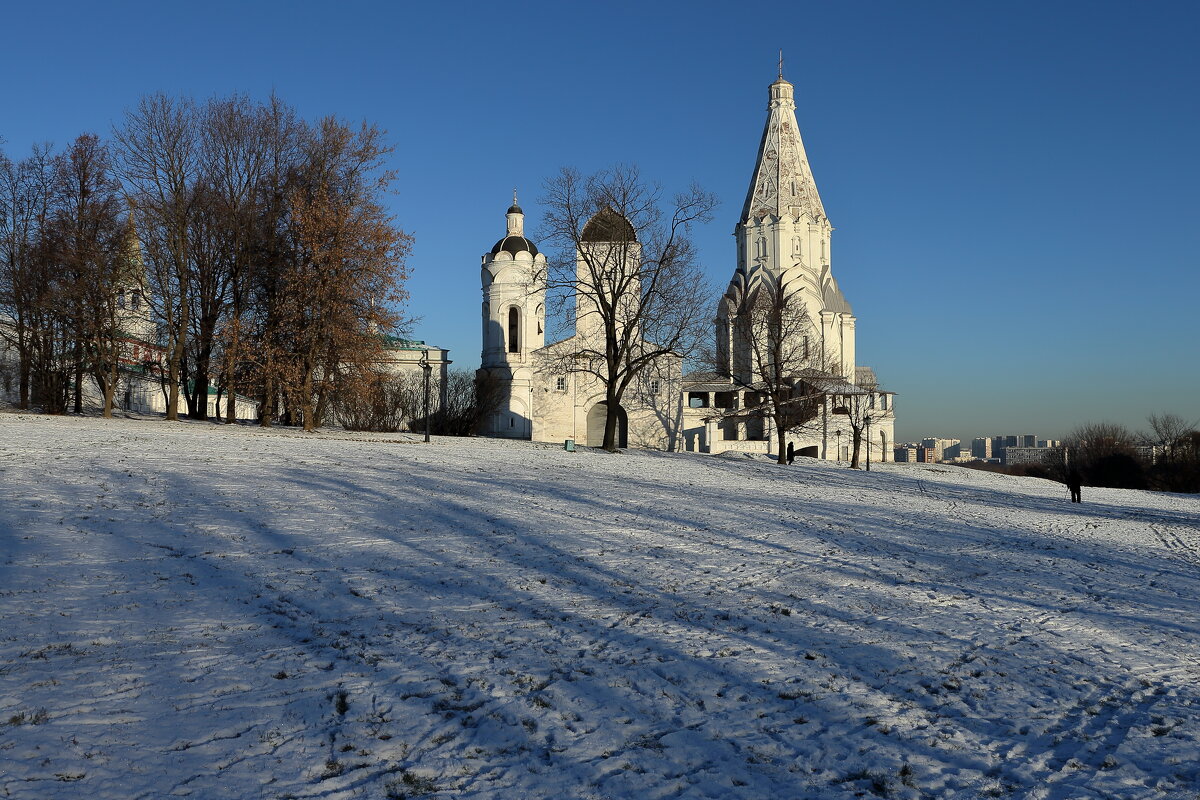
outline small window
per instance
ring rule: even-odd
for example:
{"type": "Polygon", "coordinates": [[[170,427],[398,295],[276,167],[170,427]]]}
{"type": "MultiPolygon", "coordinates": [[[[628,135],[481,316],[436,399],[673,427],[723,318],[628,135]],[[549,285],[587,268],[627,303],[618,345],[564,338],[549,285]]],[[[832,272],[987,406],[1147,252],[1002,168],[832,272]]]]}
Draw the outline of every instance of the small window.
{"type": "Polygon", "coordinates": [[[888,410],[888,396],[885,394],[880,395],[881,406],[882,410],[888,410]]]}
{"type": "Polygon", "coordinates": [[[140,308],[140,293],[135,291],[130,294],[130,309],[137,312],[140,308]]]}
{"type": "Polygon", "coordinates": [[[708,392],[689,392],[688,397],[688,406],[691,408],[705,408],[709,407],[709,402],[710,396],[708,392]]]}
{"type": "Polygon", "coordinates": [[[656,379],[651,379],[649,385],[649,390],[652,395],[659,395],[661,387],[660,380],[656,379]]]}
{"type": "Polygon", "coordinates": [[[519,332],[519,310],[512,306],[509,310],[508,321],[508,352],[513,353],[520,353],[519,332]]]}
{"type": "Polygon", "coordinates": [[[715,395],[715,400],[714,404],[716,408],[728,409],[733,407],[733,392],[717,392],[715,395]]]}
{"type": "Polygon", "coordinates": [[[869,395],[868,406],[871,409],[875,409],[876,405],[876,395],[872,393],[869,395]]]}
{"type": "Polygon", "coordinates": [[[565,376],[560,376],[556,378],[556,391],[567,391],[567,380],[565,376]]]}

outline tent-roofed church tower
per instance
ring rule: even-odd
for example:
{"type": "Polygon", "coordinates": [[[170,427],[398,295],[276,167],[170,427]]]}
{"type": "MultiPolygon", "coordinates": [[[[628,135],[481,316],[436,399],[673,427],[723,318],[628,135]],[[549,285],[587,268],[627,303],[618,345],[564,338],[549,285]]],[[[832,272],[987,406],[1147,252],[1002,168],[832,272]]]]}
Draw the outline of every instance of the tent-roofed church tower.
{"type": "Polygon", "coordinates": [[[718,353],[722,368],[743,380],[752,380],[747,348],[734,340],[737,327],[731,323],[743,298],[754,293],[766,280],[790,293],[799,290],[822,348],[821,368],[855,381],[855,318],[832,273],[830,244],[832,228],[821,201],[796,120],[794,86],[783,78],[781,62],[779,78],[769,86],[768,114],[746,200],[734,232],[737,249],[737,269],[718,308],[717,329],[718,353]]]}

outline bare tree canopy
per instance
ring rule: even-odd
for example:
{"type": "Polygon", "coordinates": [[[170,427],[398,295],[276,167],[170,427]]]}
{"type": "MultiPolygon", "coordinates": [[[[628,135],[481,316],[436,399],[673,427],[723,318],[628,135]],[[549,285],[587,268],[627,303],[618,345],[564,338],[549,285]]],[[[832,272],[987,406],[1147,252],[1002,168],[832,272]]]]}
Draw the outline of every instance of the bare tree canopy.
{"type": "Polygon", "coordinates": [[[80,135],[63,154],[52,155],[48,147],[37,147],[29,158],[17,164],[0,157],[0,304],[13,322],[4,329],[18,355],[19,404],[26,409],[32,401],[51,413],[82,410],[82,386],[85,375],[94,377],[104,397],[104,414],[111,416],[123,334],[117,298],[127,275],[128,234],[107,148],[95,134],[80,135]]]}
{"type": "Polygon", "coordinates": [[[711,292],[689,236],[691,225],[709,220],[718,200],[695,185],[666,202],[661,187],[645,182],[635,167],[619,166],[587,176],[567,168],[545,183],[542,203],[547,211],[540,238],[550,253],[545,276],[537,276],[547,290],[565,330],[574,321],[572,347],[549,347],[551,371],[589,374],[605,388],[606,418],[602,448],[615,452],[621,400],[634,380],[658,368],[663,359],[687,358],[695,353],[708,328],[711,292]]]}
{"type": "Polygon", "coordinates": [[[45,145],[17,164],[0,153],[0,307],[9,319],[0,331],[17,353],[21,406],[36,402],[49,411],[80,410],[85,374],[96,380],[111,414],[116,384],[134,368],[161,383],[168,419],[178,419],[182,393],[192,418],[208,418],[214,383],[217,409],[224,396],[226,421],[235,421],[238,393],[257,394],[265,425],[280,411],[290,422],[317,426],[343,373],[376,362],[386,334],[402,329],[407,255],[412,241],[385,212],[383,198],[395,177],[383,164],[391,151],[381,130],[367,123],[353,126],[330,117],[308,124],[275,96],[261,104],[239,94],[204,102],[160,93],[143,97],[114,129],[112,149],[95,135],[81,136],[60,156],[45,145]],[[129,329],[126,297],[137,312],[136,331],[129,329]]]}

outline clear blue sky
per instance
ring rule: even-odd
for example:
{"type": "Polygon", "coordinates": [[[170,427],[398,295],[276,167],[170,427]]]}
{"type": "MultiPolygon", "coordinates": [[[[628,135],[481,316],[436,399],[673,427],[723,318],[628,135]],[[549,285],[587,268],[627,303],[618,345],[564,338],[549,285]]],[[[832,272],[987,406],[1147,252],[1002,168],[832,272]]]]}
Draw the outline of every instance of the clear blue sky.
{"type": "Polygon", "coordinates": [[[423,318],[414,335],[450,350],[456,365],[473,370],[479,362],[479,258],[501,235],[514,184],[535,233],[541,182],[566,164],[587,171],[618,162],[635,163],[670,190],[696,181],[724,200],[716,221],[695,234],[713,283],[722,288],[734,270],[732,231],[749,182],[779,47],[785,49],[785,76],[796,85],[799,122],[834,234],[833,268],[858,317],[858,358],[899,394],[897,438],[1031,432],[1057,438],[1079,421],[1107,419],[1140,428],[1147,413],[1165,410],[1200,419],[1200,56],[1200,5],[1190,2],[1102,2],[548,3],[63,2],[8,4],[0,18],[8,33],[0,53],[0,133],[9,156],[20,157],[34,141],[66,142],[85,130],[104,134],[142,94],[160,90],[203,97],[241,90],[261,99],[273,90],[310,118],[326,114],[374,121],[391,133],[399,179],[393,208],[400,225],[416,235],[410,309],[423,318]]]}

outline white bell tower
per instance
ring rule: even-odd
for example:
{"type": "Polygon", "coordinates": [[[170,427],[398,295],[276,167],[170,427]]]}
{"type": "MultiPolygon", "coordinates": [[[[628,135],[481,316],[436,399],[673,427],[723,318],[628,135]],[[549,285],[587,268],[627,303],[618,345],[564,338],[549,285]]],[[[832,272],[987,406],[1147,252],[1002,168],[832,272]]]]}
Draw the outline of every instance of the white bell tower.
{"type": "Polygon", "coordinates": [[[487,435],[527,439],[532,437],[532,381],[534,372],[533,353],[545,345],[545,280],[546,260],[533,242],[525,238],[523,228],[524,213],[518,204],[515,189],[513,203],[506,214],[507,232],[482,259],[482,350],[480,378],[500,381],[504,399],[497,411],[486,421],[483,432],[487,435]]]}

